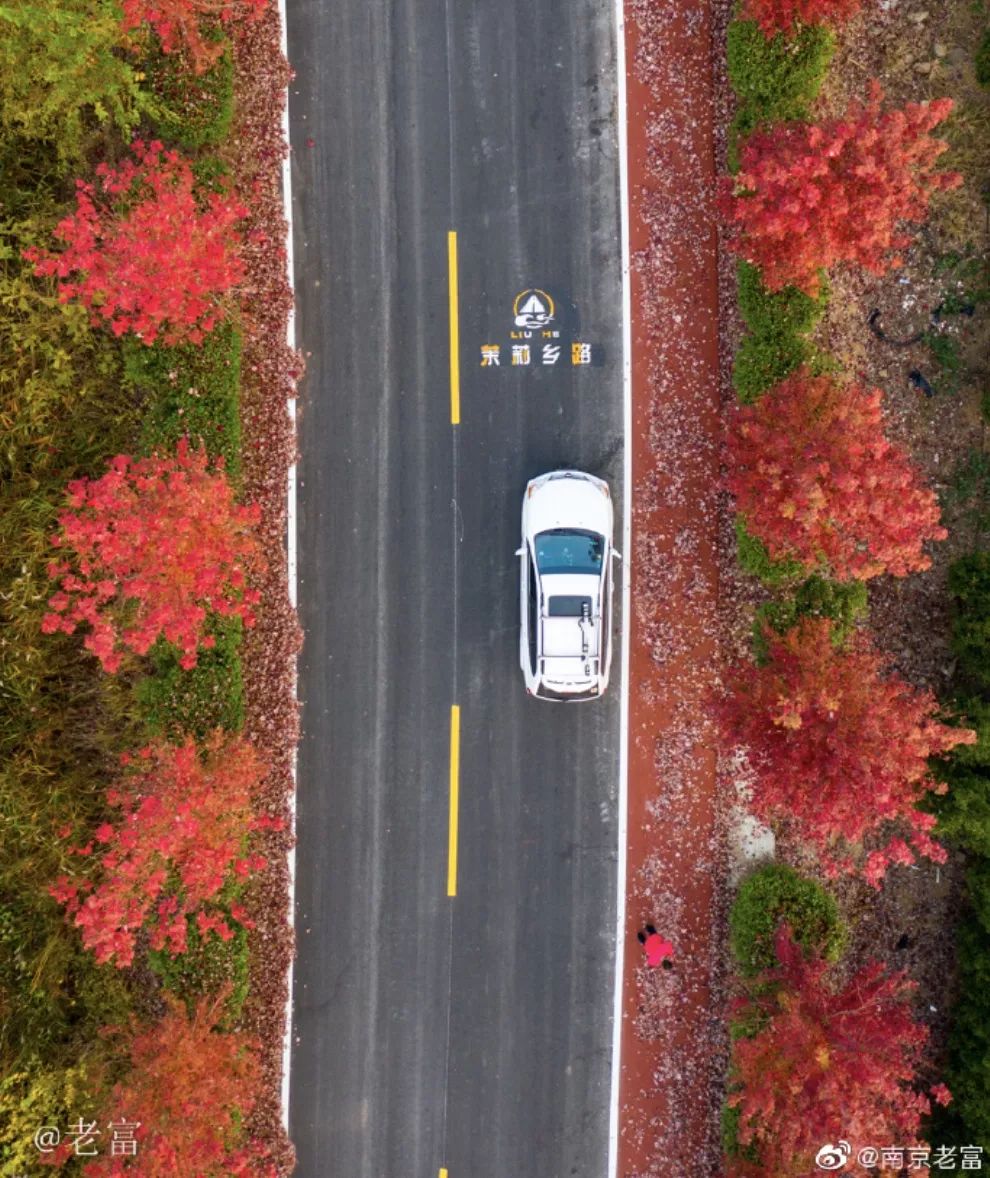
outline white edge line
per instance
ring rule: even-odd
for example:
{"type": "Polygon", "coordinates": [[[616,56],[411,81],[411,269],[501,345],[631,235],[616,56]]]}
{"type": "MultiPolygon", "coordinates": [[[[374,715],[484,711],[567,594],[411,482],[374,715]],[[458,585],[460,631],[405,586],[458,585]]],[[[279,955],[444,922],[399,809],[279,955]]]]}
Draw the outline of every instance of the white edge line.
{"type": "MultiPolygon", "coordinates": [[[[282,122],[282,129],[287,151],[282,163],[282,183],[286,222],[286,275],[293,297],[287,320],[287,344],[292,350],[296,348],[295,327],[295,301],[290,140],[289,121],[289,80],[286,86],[282,122]]],[[[287,472],[287,575],[289,599],[294,611],[297,606],[297,526],[296,501],[297,468],[294,460],[287,472]]],[[[294,964],[295,947],[290,959],[287,981],[287,995],[284,1026],[281,1095],[281,1113],[283,1126],[288,1134],[294,964]]],[[[297,752],[294,747],[292,755],[292,773],[293,789],[290,801],[292,843],[287,853],[288,881],[288,917],[290,926],[295,933],[294,909],[296,856],[295,851],[297,765],[297,752]]],[[[286,0],[278,0],[280,23],[280,46],[283,57],[288,61],[286,0]]],[[[296,427],[296,400],[290,396],[287,405],[294,440],[296,427]]],[[[297,665],[294,659],[292,672],[293,698],[298,701],[297,680],[297,665]]]]}
{"type": "Polygon", "coordinates": [[[624,0],[615,0],[616,28],[617,126],[619,145],[620,214],[623,330],[622,337],[623,363],[623,499],[622,672],[620,710],[619,787],[617,810],[617,883],[615,942],[615,977],[609,1135],[608,1176],[617,1178],[620,1110],[621,1050],[622,1039],[626,905],[629,718],[631,569],[632,441],[631,350],[631,315],[627,111],[624,0]]]}

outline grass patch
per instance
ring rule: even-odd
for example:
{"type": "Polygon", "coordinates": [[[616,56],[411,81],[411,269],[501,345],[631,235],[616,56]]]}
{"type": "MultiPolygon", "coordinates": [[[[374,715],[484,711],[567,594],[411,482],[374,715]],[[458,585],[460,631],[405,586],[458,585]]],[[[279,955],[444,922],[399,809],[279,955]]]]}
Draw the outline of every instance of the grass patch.
{"type": "Polygon", "coordinates": [[[203,442],[211,458],[222,457],[227,474],[234,485],[238,485],[241,468],[241,436],[239,398],[241,351],[241,333],[232,321],[228,320],[217,325],[199,346],[189,344],[174,346],[156,343],[149,347],[134,339],[128,339],[124,346],[124,374],[133,393],[143,401],[145,411],[141,435],[141,446],[145,452],[173,451],[180,437],[188,436],[192,442],[203,442]]]}
{"type": "Polygon", "coordinates": [[[179,664],[180,654],[176,647],[160,637],[149,654],[150,673],[135,681],[134,693],[137,704],[151,733],[178,741],[189,732],[201,741],[218,727],[231,732],[242,730],[244,723],[244,693],[239,650],[242,638],[242,624],[239,618],[213,617],[207,629],[217,640],[214,649],[199,649],[195,668],[183,670],[179,664]]]}

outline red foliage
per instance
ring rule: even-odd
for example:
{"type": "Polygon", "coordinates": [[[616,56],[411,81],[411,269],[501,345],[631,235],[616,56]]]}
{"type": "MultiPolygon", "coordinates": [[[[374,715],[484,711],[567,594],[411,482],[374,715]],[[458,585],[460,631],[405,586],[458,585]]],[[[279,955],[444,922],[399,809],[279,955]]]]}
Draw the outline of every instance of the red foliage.
{"type": "Polygon", "coordinates": [[[730,669],[720,714],[725,738],[747,749],[755,777],[750,805],[762,821],[790,820],[798,837],[819,849],[827,873],[855,869],[850,852],[891,822],[907,826],[910,845],[897,835],[867,856],[862,868],[866,880],[877,887],[890,863],[913,863],[916,853],[942,863],[946,857],[944,849],[929,837],[935,818],[914,808],[925,793],[946,791],[929,773],[928,758],[977,740],[974,731],[947,726],[936,720],[937,701],[931,693],[917,691],[896,673],[883,675],[885,662],[863,633],[857,633],[841,651],[834,648],[829,619],[805,618],[783,636],[769,635],[769,660],[763,667],[744,662],[730,669]]]}
{"type": "Polygon", "coordinates": [[[257,1041],[244,1033],[217,1031],[226,992],[201,1000],[190,1018],[176,1000],[168,995],[169,1010],[159,1022],[137,1034],[129,1045],[130,1071],[115,1085],[100,1119],[100,1159],[86,1165],[83,1173],[94,1178],[124,1178],[140,1174],[141,1178],[226,1178],[230,1176],[273,1178],[277,1172],[260,1142],[244,1140],[242,1122],[258,1100],[261,1083],[257,1041]],[[113,1156],[113,1135],[120,1139],[132,1133],[136,1146],[135,1156],[113,1156]]]}
{"type": "MultiPolygon", "coordinates": [[[[729,1166],[731,1175],[803,1176],[815,1172],[814,1157],[823,1144],[845,1139],[853,1142],[918,1146],[921,1118],[931,1111],[930,1098],[912,1088],[928,1029],[912,1018],[908,1002],[914,986],[903,973],[886,975],[880,962],[869,963],[841,988],[829,984],[826,961],[805,958],[786,925],[780,926],[775,944],[780,967],[759,979],[752,995],[736,1001],[736,1012],[763,1023],[753,1037],[737,1039],[733,1045],[733,1090],[727,1100],[740,1112],[738,1139],[742,1146],[755,1145],[761,1161],[757,1166],[741,1161],[729,1166]]],[[[941,1084],[930,1093],[941,1103],[948,1103],[948,1091],[941,1084]]]]}
{"type": "Polygon", "coordinates": [[[730,225],[730,247],[761,269],[764,285],[773,292],[790,284],[815,294],[819,284],[818,269],[844,261],[857,263],[877,275],[900,263],[898,253],[911,239],[894,231],[900,221],[923,222],[933,193],[958,186],[963,178],[957,173],[935,172],[935,162],[948,145],[928,133],[950,113],[954,103],[946,98],[880,113],[881,89],[873,82],[867,103],[852,103],[843,117],[813,125],[800,122],[780,124],[768,132],[753,134],[742,147],[740,173],[725,180],[720,206],[730,225]]]}
{"type": "MultiPolygon", "coordinates": [[[[186,951],[187,915],[195,913],[200,934],[213,931],[227,941],[234,933],[218,906],[209,904],[233,876],[243,878],[266,865],[261,857],[243,853],[249,832],[274,825],[268,819],[251,817],[250,798],[265,770],[251,745],[241,737],[226,739],[218,730],[201,757],[191,737],[180,747],[157,743],[122,759],[127,769],[117,787],[108,793],[108,803],[122,810],[119,824],[104,823],[94,831],[92,840],[74,853],[86,857],[96,854],[96,879],[59,876],[49,893],[65,906],[82,934],[84,947],[94,950],[98,963],[112,962],[122,968],[132,964],[137,930],[148,929],[151,949],[166,949],[172,956],[186,951]]],[[[235,905],[231,914],[247,923],[235,905]]]]}
{"type": "Polygon", "coordinates": [[[109,672],[120,668],[122,647],[144,655],[161,634],[182,650],[181,665],[188,670],[197,663],[197,646],[212,647],[214,638],[202,634],[209,612],[240,617],[246,626],[252,626],[259,593],[246,585],[246,570],[260,571],[262,564],[254,528],[260,518],[258,508],[238,504],[222,469],[210,471],[205,448],[193,450],[183,438],[174,457],[134,459],[121,455],[111,460],[109,472],[97,480],[81,479],[68,484],[69,507],[58,516],[62,531],[51,539],[55,546],[70,549],[75,559],[51,562],[47,572],[61,584],[49,601],[50,612],[42,620],[42,631],[72,633],[84,622],[91,628],[83,643],[109,672]]]}
{"type": "Polygon", "coordinates": [[[730,471],[727,482],[749,531],[762,541],[773,559],[788,557],[813,570],[826,563],[832,576],[840,580],[865,579],[885,572],[902,576],[931,566],[921,547],[926,541],[946,538],[935,493],[921,486],[908,456],[884,436],[880,393],[801,370],[781,382],[752,405],[738,407],[732,416],[729,435],[730,471]]]}
{"type": "Polygon", "coordinates": [[[130,30],[146,25],[150,26],[158,37],[164,53],[183,52],[195,72],[200,72],[216,61],[224,52],[224,43],[203,38],[203,22],[219,21],[226,26],[237,20],[256,20],[265,12],[266,0],[122,0],[123,29],[130,30]]]}
{"type": "Polygon", "coordinates": [[[248,211],[228,195],[213,193],[201,198],[194,191],[194,176],[189,162],[157,141],[146,145],[137,139],[132,147],[137,162],[127,159],[116,170],[103,163],[97,167],[98,185],[76,180],[76,210],[57,225],[55,235],[67,246],[59,255],[33,246],[23,251],[38,276],[57,275],[61,302],[77,299],[90,310],[93,325],[108,324],[116,336],[131,331],[149,346],[160,335],[166,343],[199,342],[223,316],[221,297],[242,282],[245,270],[238,253],[237,224],[248,211]]]}
{"type": "Polygon", "coordinates": [[[745,0],[741,15],[744,19],[755,20],[768,40],[779,33],[792,37],[798,30],[799,26],[824,25],[833,27],[847,20],[857,13],[861,6],[860,0],[745,0]]]}

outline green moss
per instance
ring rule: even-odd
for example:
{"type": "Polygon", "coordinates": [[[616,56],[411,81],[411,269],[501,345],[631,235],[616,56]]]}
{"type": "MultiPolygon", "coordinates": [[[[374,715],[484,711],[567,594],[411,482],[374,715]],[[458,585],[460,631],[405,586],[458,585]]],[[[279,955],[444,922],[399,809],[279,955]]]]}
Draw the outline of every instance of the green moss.
{"type": "Polygon", "coordinates": [[[786,865],[772,864],[756,870],[742,882],[730,913],[730,945],[740,972],[744,977],[753,977],[776,966],[774,940],[779,924],[785,921],[791,926],[795,940],[810,954],[820,955],[830,962],[837,961],[845,949],[848,933],[833,896],[814,880],[805,878],[786,865]]]}

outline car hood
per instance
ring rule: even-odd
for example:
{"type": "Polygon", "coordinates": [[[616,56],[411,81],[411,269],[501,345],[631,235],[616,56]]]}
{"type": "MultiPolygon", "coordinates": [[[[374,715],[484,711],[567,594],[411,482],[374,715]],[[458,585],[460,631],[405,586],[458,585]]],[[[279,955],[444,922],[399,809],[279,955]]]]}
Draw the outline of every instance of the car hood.
{"type": "Polygon", "coordinates": [[[595,483],[575,478],[551,480],[538,486],[525,501],[527,531],[532,535],[559,528],[568,528],[591,531],[605,536],[611,543],[612,527],[612,508],[610,499],[600,491],[595,483]]]}

